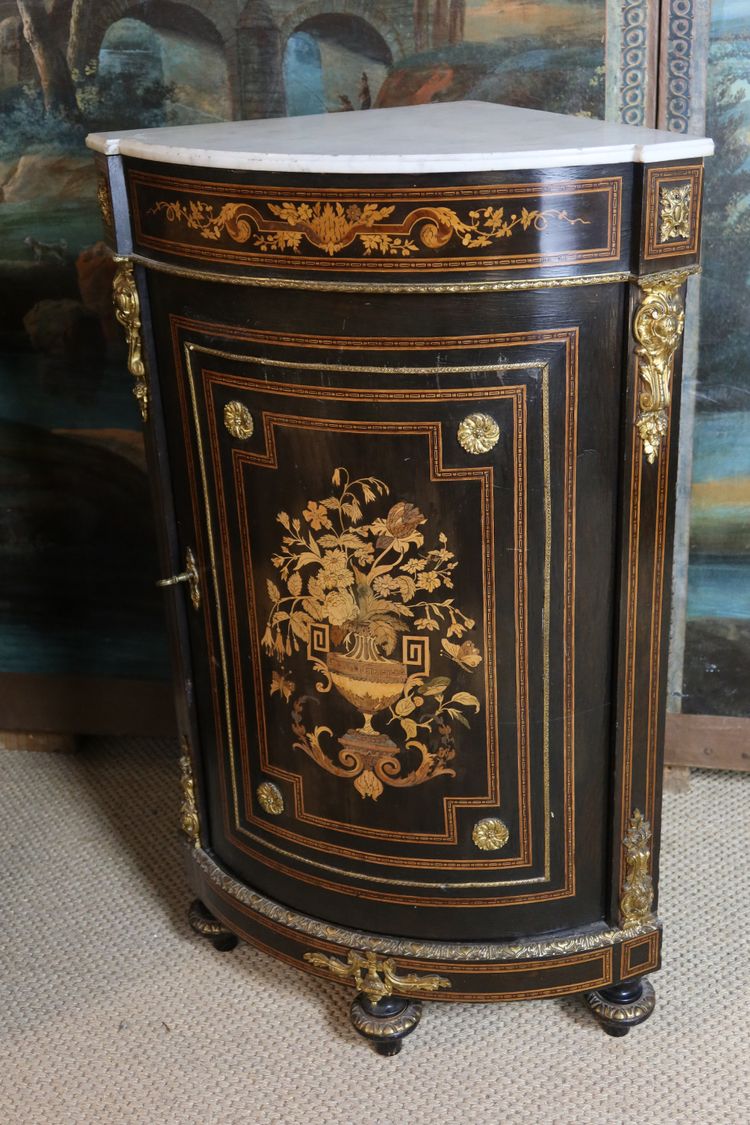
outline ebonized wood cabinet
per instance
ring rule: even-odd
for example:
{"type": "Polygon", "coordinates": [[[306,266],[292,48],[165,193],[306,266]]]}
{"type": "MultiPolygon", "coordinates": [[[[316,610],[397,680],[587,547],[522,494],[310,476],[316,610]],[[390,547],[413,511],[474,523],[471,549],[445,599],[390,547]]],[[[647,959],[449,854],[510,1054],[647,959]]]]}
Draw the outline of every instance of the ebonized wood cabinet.
{"type": "Polygon", "coordinates": [[[684,292],[698,261],[703,156],[711,142],[504,107],[464,104],[91,137],[101,172],[100,198],[119,266],[114,292],[147,436],[169,602],[183,759],[183,814],[196,929],[228,948],[239,936],[298,968],[354,985],[353,1025],[384,1054],[395,1053],[419,1019],[421,1001],[493,1001],[582,993],[607,1030],[621,1035],[651,1014],[655,996],[644,975],[659,966],[661,929],[655,910],[672,519],[684,292]]]}

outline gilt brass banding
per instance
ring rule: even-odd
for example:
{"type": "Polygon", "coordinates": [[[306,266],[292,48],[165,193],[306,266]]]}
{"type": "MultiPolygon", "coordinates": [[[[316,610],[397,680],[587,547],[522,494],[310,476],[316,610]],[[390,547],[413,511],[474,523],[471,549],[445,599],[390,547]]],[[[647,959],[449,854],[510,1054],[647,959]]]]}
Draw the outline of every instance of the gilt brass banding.
{"type": "MultiPolygon", "coordinates": [[[[174,265],[137,253],[125,257],[120,255],[117,261],[131,261],[154,271],[196,280],[261,288],[372,294],[446,294],[530,291],[559,288],[572,288],[636,282],[641,278],[629,270],[610,273],[518,278],[456,282],[354,282],[252,275],[230,274],[174,265]]],[[[694,264],[680,270],[684,279],[691,275],[700,273],[700,265],[694,264]]],[[[649,280],[657,280],[663,272],[646,275],[649,280]]]]}
{"type": "Polygon", "coordinates": [[[462,942],[434,941],[386,936],[337,925],[300,913],[272,900],[242,883],[224,870],[203,849],[196,849],[192,854],[203,878],[226,895],[248,909],[250,913],[266,919],[295,933],[339,945],[346,950],[374,951],[385,957],[422,958],[439,961],[452,960],[468,963],[498,962],[545,959],[604,949],[636,938],[659,933],[660,924],[652,914],[648,920],[625,929],[608,927],[603,923],[585,932],[561,934],[541,939],[525,939],[508,942],[462,942]]]}
{"type": "Polygon", "coordinates": [[[284,810],[284,802],[282,794],[278,787],[272,782],[264,781],[258,787],[256,793],[258,801],[264,811],[271,815],[280,815],[284,810]]]}
{"type": "Polygon", "coordinates": [[[250,411],[245,405],[235,400],[225,403],[223,414],[224,426],[232,436],[239,440],[245,440],[252,436],[254,429],[254,422],[250,411]]]}
{"type": "Polygon", "coordinates": [[[509,838],[509,830],[503,821],[498,818],[485,818],[476,823],[472,832],[472,840],[476,847],[485,851],[499,850],[506,844],[509,838]]]}
{"type": "Polygon", "coordinates": [[[500,429],[497,423],[490,415],[483,413],[472,413],[462,420],[457,429],[457,439],[462,448],[468,452],[477,455],[488,452],[497,444],[500,434],[500,429]]]}
{"type": "MultiPolygon", "coordinates": [[[[472,280],[457,282],[413,282],[333,281],[311,278],[295,278],[241,274],[236,275],[175,265],[133,252],[130,260],[155,271],[196,280],[275,289],[291,289],[324,292],[422,294],[446,294],[521,291],[554,288],[572,288],[604,284],[619,284],[636,279],[630,271],[545,277],[499,278],[492,280],[472,280]]],[[[693,272],[699,271],[697,265],[693,272]]]]}

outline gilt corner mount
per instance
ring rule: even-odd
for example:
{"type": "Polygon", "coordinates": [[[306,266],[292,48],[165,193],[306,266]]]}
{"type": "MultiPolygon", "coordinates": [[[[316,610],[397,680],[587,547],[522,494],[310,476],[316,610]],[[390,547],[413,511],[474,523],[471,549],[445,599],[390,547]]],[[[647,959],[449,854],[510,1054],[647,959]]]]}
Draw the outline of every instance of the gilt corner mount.
{"type": "Polygon", "coordinates": [[[633,332],[637,342],[636,351],[639,377],[643,385],[639,392],[639,410],[636,423],[647,461],[653,464],[659,455],[662,443],[668,431],[671,400],[671,380],[674,356],[682,338],[685,315],[681,291],[686,279],[685,271],[675,271],[652,279],[640,278],[639,285],[643,296],[636,310],[633,323],[633,332]]]}

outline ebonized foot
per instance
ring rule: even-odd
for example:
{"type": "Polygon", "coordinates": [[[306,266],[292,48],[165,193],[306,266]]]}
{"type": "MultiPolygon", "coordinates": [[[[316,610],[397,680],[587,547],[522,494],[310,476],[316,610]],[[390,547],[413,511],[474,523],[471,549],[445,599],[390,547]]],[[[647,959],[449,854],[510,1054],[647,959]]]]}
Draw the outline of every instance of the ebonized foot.
{"type": "Polygon", "coordinates": [[[647,979],[632,980],[585,994],[586,1001],[607,1034],[617,1037],[625,1036],[631,1028],[645,1021],[653,1012],[655,1005],[655,993],[653,987],[647,979]]]}
{"type": "Polygon", "coordinates": [[[225,928],[223,924],[210,913],[200,900],[195,899],[188,909],[188,920],[191,927],[197,934],[212,942],[214,948],[220,951],[229,951],[235,948],[238,943],[238,939],[235,935],[225,928]]]}
{"type": "Polygon", "coordinates": [[[356,1031],[371,1042],[377,1053],[384,1056],[396,1055],[401,1049],[403,1039],[415,1029],[421,1017],[422,1004],[418,1001],[403,997],[389,996],[377,1002],[371,1002],[364,993],[358,993],[351,1005],[350,1014],[352,1023],[356,1031]]]}

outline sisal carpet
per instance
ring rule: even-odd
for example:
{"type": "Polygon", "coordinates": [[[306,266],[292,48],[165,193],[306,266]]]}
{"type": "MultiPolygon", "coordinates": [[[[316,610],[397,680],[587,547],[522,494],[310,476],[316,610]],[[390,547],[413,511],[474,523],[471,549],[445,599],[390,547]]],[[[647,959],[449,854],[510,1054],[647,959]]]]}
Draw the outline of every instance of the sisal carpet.
{"type": "Polygon", "coordinates": [[[655,976],[657,1010],[649,1022],[620,1041],[604,1035],[577,999],[485,1006],[432,1004],[399,1057],[382,1060],[357,1038],[347,1022],[349,990],[302,975],[244,945],[224,955],[191,933],[185,919],[188,902],[176,834],[178,795],[176,746],[164,740],[89,740],[76,755],[0,753],[0,825],[4,843],[0,879],[0,1122],[4,1125],[396,1125],[553,1125],[648,1123],[741,1123],[750,1120],[748,985],[750,775],[694,772],[690,792],[666,795],[661,910],[667,929],[664,969],[655,976]]]}

